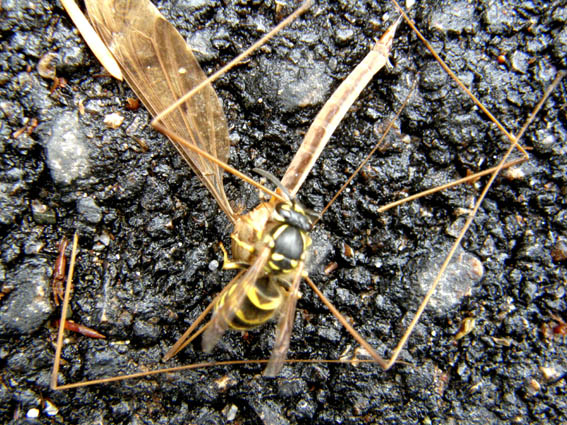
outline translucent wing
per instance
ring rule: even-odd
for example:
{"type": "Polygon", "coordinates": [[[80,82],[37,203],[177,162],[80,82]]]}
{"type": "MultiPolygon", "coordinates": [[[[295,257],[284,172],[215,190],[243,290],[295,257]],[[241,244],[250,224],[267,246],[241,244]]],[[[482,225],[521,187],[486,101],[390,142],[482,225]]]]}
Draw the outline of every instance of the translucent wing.
{"type": "MultiPolygon", "coordinates": [[[[86,0],[87,11],[94,27],[117,60],[129,85],[153,116],[164,110],[175,101],[206,78],[191,50],[177,31],[148,0],[86,0]]],[[[224,162],[228,162],[229,148],[228,129],[222,106],[212,86],[208,84],[191,98],[165,117],[162,122],[170,131],[224,162]]],[[[217,165],[170,139],[180,153],[216,199],[222,210],[234,221],[235,216],[224,192],[221,169],[217,165]]]]}
{"type": "Polygon", "coordinates": [[[354,102],[376,73],[388,63],[388,59],[396,29],[400,22],[399,18],[395,23],[391,25],[360,64],[356,67],[336,90],[325,104],[314,120],[288,168],[282,180],[282,184],[287,188],[291,195],[295,196],[334,132],[354,102]]]}
{"type": "Polygon", "coordinates": [[[271,254],[270,248],[265,247],[256,258],[239,280],[229,285],[235,285],[233,290],[229,291],[221,307],[216,310],[207,327],[203,334],[202,339],[203,351],[210,352],[214,347],[220,338],[228,328],[230,323],[241,306],[249,290],[261,276],[265,274],[264,267],[271,254]]]}
{"type": "Polygon", "coordinates": [[[163,358],[163,361],[166,362],[182,350],[198,336],[205,331],[210,324],[210,321],[198,329],[197,328],[207,315],[214,309],[218,302],[227,290],[232,286],[233,282],[237,282],[245,272],[245,270],[241,270],[235,278],[220,292],[191,325],[181,337],[176,342],[170,349],[163,358]]]}
{"type": "Polygon", "coordinates": [[[264,372],[264,376],[275,377],[280,371],[286,358],[289,347],[291,334],[292,333],[295,316],[296,303],[299,297],[299,285],[301,280],[303,269],[303,262],[296,272],[286,301],[280,312],[280,318],[278,322],[274,346],[270,360],[264,372]]]}

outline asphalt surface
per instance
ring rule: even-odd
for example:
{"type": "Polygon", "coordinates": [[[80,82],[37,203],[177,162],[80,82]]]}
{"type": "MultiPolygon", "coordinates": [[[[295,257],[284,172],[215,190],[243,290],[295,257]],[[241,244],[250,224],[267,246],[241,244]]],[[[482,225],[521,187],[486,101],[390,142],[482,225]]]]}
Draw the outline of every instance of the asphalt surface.
{"type": "MultiPolygon", "coordinates": [[[[223,269],[219,242],[230,245],[230,222],[168,141],[149,126],[150,117],[143,107],[131,111],[124,106],[131,89],[107,77],[58,3],[41,2],[3,1],[1,9],[0,136],[0,207],[2,297],[0,301],[0,417],[2,423],[205,423],[209,424],[380,423],[565,423],[567,357],[564,334],[567,243],[566,91],[564,82],[556,89],[522,140],[532,158],[496,180],[464,241],[461,262],[454,265],[448,283],[424,315],[402,355],[403,363],[384,373],[377,365],[289,364],[275,380],[261,377],[262,365],[208,368],[65,391],[49,390],[58,309],[53,302],[50,285],[59,240],[79,230],[80,246],[70,318],[106,334],[106,341],[68,334],[60,384],[155,369],[167,350],[232,276],[223,269]],[[37,67],[43,58],[67,84],[51,92],[50,67],[37,67]],[[117,111],[125,120],[117,129],[105,127],[104,118],[117,111]],[[475,318],[473,331],[456,341],[462,321],[475,318]],[[466,265],[482,263],[482,279],[477,280],[466,265]]],[[[432,278],[487,178],[379,213],[378,206],[497,164],[509,142],[450,80],[404,22],[394,41],[391,69],[381,71],[367,87],[344,120],[298,195],[311,210],[320,211],[375,143],[416,79],[417,89],[383,148],[325,215],[315,231],[310,276],[378,351],[387,357],[403,333],[432,278]]],[[[282,176],[310,123],[331,93],[365,55],[375,39],[398,17],[390,2],[346,2],[317,4],[259,53],[214,84],[227,116],[232,144],[230,165],[251,175],[255,166],[282,176]]],[[[462,79],[510,132],[517,132],[560,69],[567,69],[567,7],[561,2],[418,2],[410,13],[420,29],[462,79]]],[[[226,6],[223,2],[162,1],[158,6],[197,50],[205,73],[212,73],[276,24],[274,2],[226,6]]],[[[357,346],[306,285],[298,305],[289,359],[340,358],[350,355],[357,346]]],[[[269,358],[273,340],[273,324],[248,333],[227,332],[211,355],[204,355],[195,343],[167,365],[209,361],[269,358]]],[[[224,184],[233,205],[251,209],[258,201],[257,192],[229,175],[224,184]]]]}

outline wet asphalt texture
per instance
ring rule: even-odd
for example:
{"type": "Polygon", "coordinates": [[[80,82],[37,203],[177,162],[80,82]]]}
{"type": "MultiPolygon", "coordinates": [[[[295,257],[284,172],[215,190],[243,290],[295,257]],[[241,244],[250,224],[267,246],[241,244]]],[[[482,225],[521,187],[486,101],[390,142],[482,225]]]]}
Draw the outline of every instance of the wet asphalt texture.
{"type": "MultiPolygon", "coordinates": [[[[134,96],[128,86],[106,76],[58,2],[13,0],[1,2],[0,135],[0,282],[0,421],[4,423],[285,424],[433,423],[437,424],[566,423],[567,351],[559,318],[566,319],[567,189],[566,82],[557,88],[523,138],[532,159],[497,178],[462,245],[467,257],[483,263],[483,277],[476,282],[457,263],[450,281],[457,289],[444,292],[425,313],[401,356],[404,363],[385,373],[377,365],[290,364],[276,380],[261,377],[262,365],[209,368],[60,392],[48,389],[59,310],[53,303],[50,285],[59,240],[79,230],[80,246],[70,318],[106,334],[106,341],[67,334],[60,384],[162,367],[160,358],[233,275],[223,269],[219,242],[230,245],[230,222],[168,141],[150,127],[146,109],[127,110],[126,98],[134,96]],[[67,83],[51,93],[53,81],[40,75],[37,64],[52,53],[56,75],[67,83]],[[464,318],[475,318],[473,331],[456,342],[455,337],[464,318]],[[104,126],[103,119],[115,111],[125,118],[118,130],[104,126]]],[[[298,194],[301,201],[312,210],[321,210],[374,144],[417,78],[419,86],[384,146],[326,214],[315,231],[310,276],[378,351],[388,356],[411,319],[432,276],[486,182],[486,178],[380,213],[378,206],[497,164],[509,142],[453,83],[404,22],[394,41],[391,69],[382,70],[361,94],[298,194]],[[337,269],[325,275],[324,269],[335,262],[337,269]]],[[[320,107],[398,14],[389,2],[347,1],[317,4],[272,42],[214,84],[225,110],[232,142],[230,164],[248,174],[257,166],[281,177],[320,107]]],[[[567,69],[567,7],[563,1],[470,1],[417,2],[410,16],[461,79],[512,133],[517,132],[560,69],[567,69]]],[[[205,72],[212,73],[276,24],[275,2],[241,2],[237,5],[182,0],[159,2],[158,7],[194,47],[205,72]]],[[[356,349],[353,340],[305,285],[297,310],[289,358],[338,358],[356,349]]],[[[209,356],[194,343],[167,365],[221,360],[269,358],[273,341],[273,324],[248,333],[228,332],[209,356]]],[[[251,208],[258,202],[258,193],[232,176],[225,177],[226,191],[236,207],[251,208]]]]}

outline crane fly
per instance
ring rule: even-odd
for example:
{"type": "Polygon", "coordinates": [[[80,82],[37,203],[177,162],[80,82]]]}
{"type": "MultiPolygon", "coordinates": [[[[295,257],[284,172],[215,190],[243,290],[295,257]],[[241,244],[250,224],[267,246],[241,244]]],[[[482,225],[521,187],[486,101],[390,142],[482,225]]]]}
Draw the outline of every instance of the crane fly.
{"type": "MultiPolygon", "coordinates": [[[[298,286],[303,273],[305,252],[310,244],[310,239],[306,232],[311,229],[311,219],[283,185],[278,184],[285,198],[270,191],[272,201],[262,204],[246,216],[237,216],[233,211],[223,189],[221,166],[227,168],[229,142],[226,122],[219,100],[209,83],[174,109],[170,107],[165,113],[157,114],[173,103],[199,82],[207,80],[189,48],[177,32],[149,2],[110,1],[106,2],[87,2],[87,9],[95,28],[120,64],[127,81],[153,115],[158,115],[162,131],[168,135],[178,150],[212,194],[236,228],[232,236],[234,261],[229,261],[225,254],[225,268],[239,268],[243,269],[209,307],[216,307],[212,318],[203,328],[203,346],[208,352],[228,328],[245,330],[265,323],[278,312],[280,317],[273,355],[265,374],[272,376],[279,373],[287,352],[298,293],[298,286]]],[[[202,331],[198,331],[190,338],[182,338],[164,358],[169,359],[202,331]]],[[[391,47],[394,28],[388,35],[388,52],[391,47]]],[[[292,169],[294,178],[301,177],[296,168],[292,169]]],[[[382,65],[388,56],[382,48],[382,65]]]]}
{"type": "MultiPolygon", "coordinates": [[[[175,30],[150,3],[109,1],[86,1],[89,14],[98,32],[120,63],[127,81],[156,119],[156,128],[168,135],[179,152],[215,198],[219,206],[236,227],[233,236],[233,260],[226,265],[241,270],[201,315],[199,320],[216,307],[212,319],[202,327],[204,346],[209,351],[228,328],[238,328],[237,318],[244,329],[251,324],[258,324],[266,322],[262,317],[256,322],[242,314],[243,303],[250,302],[251,297],[265,295],[262,290],[276,290],[273,312],[280,311],[275,347],[266,371],[268,375],[276,375],[285,360],[298,294],[299,281],[304,278],[322,300],[360,343],[364,344],[346,320],[326,300],[303,272],[305,260],[302,255],[286,259],[277,249],[280,227],[279,222],[305,230],[313,223],[294,197],[318,154],[310,153],[310,166],[297,166],[305,160],[294,161],[283,180],[282,189],[277,193],[261,188],[273,197],[271,201],[261,205],[244,217],[235,214],[224,192],[222,175],[223,168],[240,177],[246,177],[227,165],[229,144],[226,121],[216,94],[185,43],[175,30]],[[126,21],[135,29],[136,37],[116,38],[126,21]],[[293,215],[292,223],[304,216],[308,223],[304,226],[292,225],[281,217],[293,215]],[[294,267],[280,265],[282,261],[295,261],[294,267]],[[154,22],[155,26],[148,26],[146,22],[154,22]],[[275,211],[279,219],[273,219],[275,211]]],[[[437,277],[410,326],[389,360],[385,361],[368,345],[364,346],[385,370],[393,365],[438,282],[437,277]]],[[[454,246],[458,246],[493,179],[507,163],[509,152],[499,165],[479,175],[492,174],[491,179],[454,246]]],[[[166,357],[170,357],[202,332],[191,327],[166,357]]],[[[302,250],[310,244],[309,236],[301,234],[302,250]]],[[[522,149],[517,144],[517,139],[510,135],[511,149],[522,149]]],[[[450,253],[441,269],[440,275],[447,266],[456,248],[450,253]]],[[[272,301],[255,303],[258,310],[272,301]]],[[[462,180],[471,180],[478,175],[462,180]]]]}
{"type": "MultiPolygon", "coordinates": [[[[227,168],[230,142],[226,120],[219,99],[209,83],[167,114],[161,113],[201,82],[207,80],[191,50],[177,31],[149,1],[112,1],[86,1],[88,13],[97,31],[120,65],[129,84],[153,116],[159,116],[162,127],[180,153],[214,197],[235,228],[232,235],[234,261],[225,261],[225,268],[238,268],[243,269],[214,303],[215,311],[210,321],[205,325],[202,338],[204,351],[210,351],[228,328],[246,330],[265,323],[279,311],[285,311],[278,327],[281,335],[274,349],[273,361],[269,365],[266,373],[272,375],[278,373],[287,350],[293,315],[306,250],[310,243],[308,232],[311,226],[310,220],[299,203],[289,195],[282,196],[268,190],[274,200],[262,204],[245,216],[235,214],[224,192],[221,166],[227,168]]],[[[165,359],[171,358],[177,350],[175,346],[165,359]]],[[[235,174],[242,175],[235,170],[230,170],[235,174]]]]}

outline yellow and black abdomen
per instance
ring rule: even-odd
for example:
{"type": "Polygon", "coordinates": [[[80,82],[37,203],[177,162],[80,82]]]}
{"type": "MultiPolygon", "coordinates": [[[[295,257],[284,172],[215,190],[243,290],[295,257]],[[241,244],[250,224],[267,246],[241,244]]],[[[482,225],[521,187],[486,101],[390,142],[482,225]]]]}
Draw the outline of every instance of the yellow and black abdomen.
{"type": "MultiPolygon", "coordinates": [[[[285,296],[280,286],[267,276],[264,276],[256,281],[247,292],[241,304],[234,312],[234,316],[227,321],[228,326],[232,329],[237,330],[248,330],[261,325],[265,323],[271,319],[282,304],[285,296]]],[[[235,290],[235,284],[233,287],[229,288],[217,303],[217,309],[220,309],[225,302],[226,298],[235,290]]]]}
{"type": "Polygon", "coordinates": [[[269,248],[270,252],[262,271],[263,276],[259,278],[255,282],[244,285],[242,281],[236,280],[225,292],[218,301],[214,311],[219,312],[225,304],[228,308],[224,308],[223,319],[228,327],[235,330],[247,330],[261,325],[272,319],[285,300],[299,264],[306,259],[306,252],[312,242],[308,234],[311,227],[311,220],[297,202],[289,203],[264,203],[237,222],[232,236],[234,253],[237,261],[229,262],[225,253],[225,268],[244,268],[250,266],[255,260],[260,249],[269,248]],[[246,291],[245,294],[235,294],[235,291],[246,291]]]}

